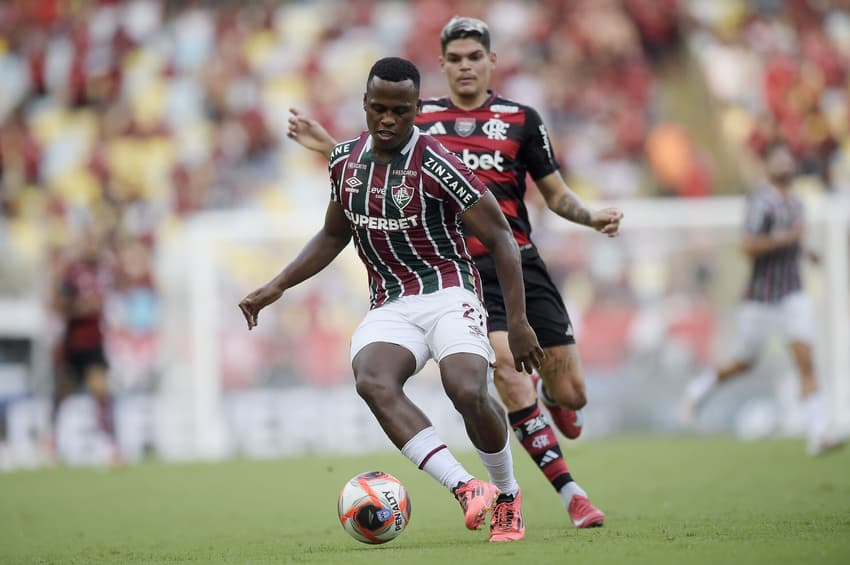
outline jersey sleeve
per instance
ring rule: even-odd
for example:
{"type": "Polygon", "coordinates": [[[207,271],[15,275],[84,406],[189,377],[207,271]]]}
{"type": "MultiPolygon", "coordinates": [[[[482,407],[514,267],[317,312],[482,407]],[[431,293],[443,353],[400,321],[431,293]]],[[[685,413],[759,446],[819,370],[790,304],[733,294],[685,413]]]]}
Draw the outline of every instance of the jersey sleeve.
{"type": "Polygon", "coordinates": [[[793,207],[793,214],[792,225],[795,226],[805,224],[805,207],[802,201],[795,197],[793,207]]]}
{"type": "Polygon", "coordinates": [[[329,177],[330,183],[330,202],[340,202],[339,179],[335,177],[334,173],[334,169],[329,163],[328,170],[329,177]]]}
{"type": "Polygon", "coordinates": [[[753,236],[758,235],[765,235],[769,234],[772,226],[772,221],[768,204],[765,199],[756,194],[752,194],[746,200],[745,218],[743,228],[744,234],[753,236]]]}
{"type": "Polygon", "coordinates": [[[531,177],[536,181],[560,169],[559,165],[554,156],[552,145],[548,132],[538,112],[533,108],[525,107],[526,117],[524,128],[523,139],[520,147],[519,156],[520,160],[524,162],[531,177]]]}
{"type": "Polygon", "coordinates": [[[350,140],[337,144],[333,149],[329,160],[328,169],[331,190],[330,199],[333,202],[341,202],[341,184],[346,163],[353,144],[350,140]]]}
{"type": "Polygon", "coordinates": [[[423,153],[422,171],[429,184],[435,187],[439,196],[448,203],[451,208],[460,213],[477,203],[481,197],[487,190],[486,186],[479,180],[475,176],[455,154],[449,151],[439,142],[435,141],[427,146],[423,153]]]}

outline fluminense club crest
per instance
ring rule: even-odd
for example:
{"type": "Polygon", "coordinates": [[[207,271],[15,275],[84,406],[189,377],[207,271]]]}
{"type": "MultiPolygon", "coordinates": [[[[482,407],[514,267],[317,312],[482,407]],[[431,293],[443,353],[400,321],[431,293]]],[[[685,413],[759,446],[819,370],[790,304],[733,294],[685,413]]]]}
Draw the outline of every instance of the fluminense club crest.
{"type": "Polygon", "coordinates": [[[413,197],[413,187],[406,185],[406,177],[402,177],[401,182],[397,185],[391,186],[390,191],[391,197],[396,206],[400,209],[404,209],[411,201],[413,197]]]}

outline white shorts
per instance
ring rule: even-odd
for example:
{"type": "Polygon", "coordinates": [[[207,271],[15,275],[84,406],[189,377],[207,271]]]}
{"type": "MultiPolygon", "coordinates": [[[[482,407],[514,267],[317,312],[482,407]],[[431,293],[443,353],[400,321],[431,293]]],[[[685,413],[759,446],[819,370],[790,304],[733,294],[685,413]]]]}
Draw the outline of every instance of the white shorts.
{"type": "Polygon", "coordinates": [[[778,303],[767,303],[752,301],[743,301],[738,310],[738,328],[736,348],[736,358],[743,360],[755,360],[774,329],[780,329],[786,341],[797,341],[811,344],[815,333],[814,313],[811,301],[803,291],[798,291],[786,296],[778,303]]]}
{"type": "Polygon", "coordinates": [[[352,362],[359,351],[371,343],[382,342],[397,344],[407,349],[415,356],[417,373],[422,369],[429,358],[439,361],[453,353],[472,353],[482,356],[492,364],[496,358],[487,336],[486,311],[475,294],[461,287],[452,287],[423,295],[405,296],[372,310],[367,314],[353,334],[350,347],[350,358],[352,362]]]}

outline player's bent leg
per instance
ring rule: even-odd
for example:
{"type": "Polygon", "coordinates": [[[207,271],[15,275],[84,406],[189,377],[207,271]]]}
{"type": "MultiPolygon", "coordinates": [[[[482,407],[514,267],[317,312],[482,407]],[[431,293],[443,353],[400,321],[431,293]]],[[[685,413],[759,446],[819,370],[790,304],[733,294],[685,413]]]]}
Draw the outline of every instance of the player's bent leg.
{"type": "Polygon", "coordinates": [[[443,357],[439,362],[443,384],[447,394],[464,420],[469,437],[477,448],[479,457],[487,470],[492,484],[481,481],[472,482],[457,489],[455,493],[464,511],[468,528],[477,529],[483,522],[488,511],[492,509],[499,494],[514,496],[520,491],[513,472],[513,463],[504,412],[487,391],[487,380],[488,360],[480,355],[472,353],[455,353],[443,357]]]}
{"type": "Polygon", "coordinates": [[[587,403],[585,382],[577,347],[575,344],[544,347],[545,356],[539,372],[544,384],[548,399],[560,406],[574,410],[581,410],[587,403]]]}
{"type": "Polygon", "coordinates": [[[789,347],[796,364],[801,384],[801,393],[804,398],[817,392],[818,387],[814,372],[814,367],[812,359],[812,352],[809,343],[797,340],[789,342],[789,347]]]}
{"type": "Polygon", "coordinates": [[[783,298],[779,306],[782,317],[783,332],[797,367],[801,385],[801,394],[805,398],[817,393],[818,387],[814,371],[812,347],[816,333],[816,326],[814,310],[811,300],[804,292],[800,291],[789,294],[783,298]]]}
{"type": "Polygon", "coordinates": [[[507,331],[497,331],[489,333],[489,339],[495,353],[494,380],[495,387],[501,399],[509,413],[527,407],[536,402],[537,394],[527,374],[516,370],[514,359],[509,347],[507,331]]]}
{"type": "Polygon", "coordinates": [[[800,388],[807,417],[807,431],[806,452],[810,455],[815,456],[829,453],[842,446],[846,443],[846,438],[840,438],[830,437],[827,432],[828,423],[826,403],[818,387],[812,359],[812,350],[810,344],[806,341],[792,339],[788,344],[796,364],[801,384],[800,388]]]}
{"type": "MultiPolygon", "coordinates": [[[[513,365],[508,345],[506,332],[490,332],[490,341],[496,353],[496,366],[494,377],[496,387],[509,411],[509,421],[520,443],[559,495],[570,516],[573,526],[582,528],[601,525],[604,521],[604,514],[590,504],[586,493],[574,480],[570,472],[555,433],[542,413],[537,401],[537,396],[531,380],[527,375],[516,371],[513,365]],[[594,511],[588,512],[588,505],[594,511]]],[[[491,520],[491,533],[498,538],[497,529],[491,520]]],[[[495,512],[499,511],[498,504],[495,512]]]]}
{"type": "Polygon", "coordinates": [[[742,360],[735,360],[723,366],[717,370],[717,382],[722,383],[744,374],[752,370],[754,366],[754,360],[750,359],[744,359],[742,360]]]}
{"type": "Polygon", "coordinates": [[[800,382],[800,390],[807,418],[807,433],[806,450],[809,455],[816,456],[829,453],[846,444],[848,437],[835,435],[828,430],[828,412],[826,400],[818,385],[813,360],[813,344],[816,333],[815,312],[810,298],[801,290],[783,298],[780,304],[783,332],[796,365],[800,382]]]}
{"type": "Polygon", "coordinates": [[[504,448],[507,440],[507,434],[504,413],[487,391],[487,382],[488,360],[479,355],[471,353],[455,353],[443,358],[439,363],[443,385],[447,395],[463,418],[471,440],[478,449],[487,452],[498,452],[504,448]]]}
{"type": "Polygon", "coordinates": [[[464,513],[465,524],[468,529],[478,529],[494,504],[499,492],[495,486],[476,479],[464,469],[440,440],[430,422],[424,414],[403,392],[403,385],[416,368],[415,357],[404,347],[393,344],[378,342],[366,346],[357,353],[353,362],[357,392],[364,399],[389,438],[408,459],[449,489],[460,503],[464,513]]]}
{"type": "Polygon", "coordinates": [[[583,427],[583,419],[580,411],[567,408],[559,405],[549,398],[542,379],[535,373],[531,377],[539,397],[548,410],[552,420],[563,435],[569,439],[577,439],[581,434],[583,427]]]}
{"type": "Polygon", "coordinates": [[[754,361],[747,359],[734,360],[719,368],[707,368],[688,382],[679,405],[679,419],[681,424],[685,426],[691,426],[711,393],[722,383],[750,371],[753,367],[754,361]]]}
{"type": "Polygon", "coordinates": [[[364,400],[391,441],[400,449],[420,431],[431,425],[426,416],[403,392],[403,385],[416,369],[416,360],[410,351],[399,345],[382,342],[376,342],[363,347],[357,354],[352,363],[358,395],[364,400]]]}
{"type": "MultiPolygon", "coordinates": [[[[514,413],[536,403],[537,398],[543,400],[550,412],[553,421],[561,432],[571,440],[580,436],[582,424],[581,416],[576,412],[558,405],[554,400],[548,398],[547,391],[543,389],[541,380],[534,374],[530,380],[527,374],[516,371],[508,343],[506,332],[491,332],[490,340],[496,354],[496,361],[494,375],[494,384],[509,412],[514,413]]],[[[564,357],[569,354],[563,350],[568,346],[545,348],[546,356],[544,363],[550,362],[548,372],[551,373],[556,365],[551,364],[550,359],[561,359],[560,367],[577,367],[579,363],[566,363],[564,357]]],[[[580,384],[576,389],[581,391],[580,396],[584,399],[584,390],[583,377],[579,371],[579,376],[569,375],[570,380],[577,379],[580,384]]],[[[558,377],[549,377],[554,380],[558,377]]]]}
{"type": "Polygon", "coordinates": [[[120,467],[126,463],[116,438],[114,418],[114,403],[109,387],[109,373],[105,362],[95,362],[87,365],[84,374],[87,389],[94,400],[96,405],[98,427],[109,437],[111,453],[111,465],[120,467]]]}
{"type": "Polygon", "coordinates": [[[577,439],[581,433],[583,422],[579,411],[586,403],[585,385],[577,348],[575,343],[544,347],[545,357],[543,363],[539,370],[540,377],[534,375],[532,379],[538,395],[548,409],[554,423],[564,436],[570,439],[577,439]]]}
{"type": "MultiPolygon", "coordinates": [[[[501,475],[502,484],[513,490],[518,490],[513,474],[513,466],[503,413],[490,396],[486,388],[487,360],[479,355],[467,353],[458,353],[447,356],[440,361],[442,381],[447,394],[463,418],[468,435],[475,446],[493,481],[498,482],[494,474],[501,475]]],[[[463,510],[466,527],[472,530],[480,528],[489,512],[494,506],[501,491],[495,484],[474,479],[452,490],[463,510]]]]}

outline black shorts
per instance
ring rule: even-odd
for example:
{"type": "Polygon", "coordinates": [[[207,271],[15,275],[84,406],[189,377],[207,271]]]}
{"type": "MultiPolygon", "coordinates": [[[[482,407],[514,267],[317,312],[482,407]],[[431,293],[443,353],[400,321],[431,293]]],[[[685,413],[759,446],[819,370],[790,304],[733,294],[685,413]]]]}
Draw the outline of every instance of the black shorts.
{"type": "MultiPolygon", "coordinates": [[[[534,246],[521,251],[523,277],[526,297],[526,314],[531,326],[535,331],[540,344],[543,348],[576,343],[567,310],[559,292],[552,281],[545,264],[534,246]]],[[[485,306],[488,312],[488,331],[507,331],[506,310],[493,258],[489,255],[474,258],[481,275],[485,306]]]]}
{"type": "Polygon", "coordinates": [[[79,349],[65,348],[64,355],[64,359],[67,370],[68,376],[75,385],[84,385],[86,372],[91,367],[99,367],[107,369],[108,364],[103,347],[94,347],[86,349],[79,349]]]}

